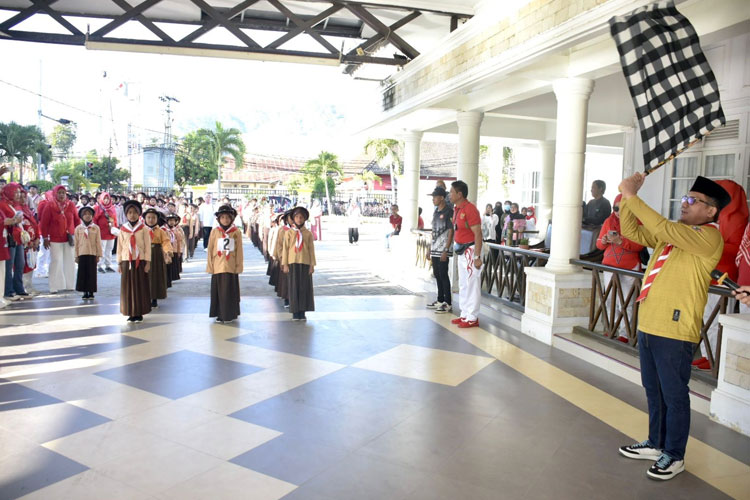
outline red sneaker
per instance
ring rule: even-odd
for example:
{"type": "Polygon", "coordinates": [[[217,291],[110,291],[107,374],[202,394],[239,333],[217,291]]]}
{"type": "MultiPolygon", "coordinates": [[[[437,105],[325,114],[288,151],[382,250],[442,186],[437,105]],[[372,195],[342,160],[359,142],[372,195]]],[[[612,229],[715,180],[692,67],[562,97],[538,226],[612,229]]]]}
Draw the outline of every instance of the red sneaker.
{"type": "Polygon", "coordinates": [[[709,361],[706,358],[702,358],[706,360],[695,366],[700,370],[709,371],[711,370],[711,366],[709,361]]]}
{"type": "Polygon", "coordinates": [[[618,336],[617,340],[624,343],[629,344],[629,338],[625,336],[618,336]]]}
{"type": "Polygon", "coordinates": [[[693,367],[694,366],[697,366],[706,363],[708,363],[708,359],[706,357],[702,357],[692,362],[693,367]]]}
{"type": "Polygon", "coordinates": [[[460,317],[459,317],[452,320],[451,321],[452,324],[459,325],[465,321],[465,319],[460,317]]]}
{"type": "Polygon", "coordinates": [[[479,323],[478,318],[477,320],[471,321],[466,321],[462,322],[457,326],[460,328],[465,328],[478,327],[479,323]]]}

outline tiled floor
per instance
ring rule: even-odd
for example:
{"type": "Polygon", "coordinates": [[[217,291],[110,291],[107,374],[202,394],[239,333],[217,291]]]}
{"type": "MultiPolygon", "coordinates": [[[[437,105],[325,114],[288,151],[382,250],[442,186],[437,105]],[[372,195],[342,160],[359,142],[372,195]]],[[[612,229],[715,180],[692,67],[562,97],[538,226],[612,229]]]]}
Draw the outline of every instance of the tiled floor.
{"type": "MultiPolygon", "coordinates": [[[[412,296],[328,296],[316,298],[317,310],[306,323],[290,321],[278,300],[269,296],[242,297],[242,316],[236,324],[216,325],[207,318],[207,299],[182,292],[184,296],[167,300],[140,325],[126,325],[115,301],[104,298],[91,307],[72,297],[36,299],[0,313],[0,499],[307,499],[311,500],[410,499],[750,498],[750,440],[704,418],[695,418],[685,473],[666,484],[646,480],[644,462],[627,460],[617,455],[617,447],[643,437],[645,429],[644,399],[631,385],[483,319],[484,328],[462,331],[449,324],[450,315],[437,316],[424,308],[424,299],[412,296]]],[[[260,279],[261,260],[248,248],[247,279],[260,279]]]]}

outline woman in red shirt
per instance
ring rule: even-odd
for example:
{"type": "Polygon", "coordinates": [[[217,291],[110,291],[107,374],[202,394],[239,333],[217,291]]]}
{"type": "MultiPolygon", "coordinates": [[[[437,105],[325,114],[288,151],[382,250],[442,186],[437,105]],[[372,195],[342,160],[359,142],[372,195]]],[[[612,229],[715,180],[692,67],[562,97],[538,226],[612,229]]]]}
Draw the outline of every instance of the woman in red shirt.
{"type": "Polygon", "coordinates": [[[99,272],[116,272],[112,266],[112,251],[114,247],[118,224],[116,208],[112,202],[110,194],[105,191],[98,196],[96,204],[94,208],[95,212],[93,221],[100,229],[102,248],[103,254],[102,259],[103,263],[98,268],[99,272]]]}
{"type": "Polygon", "coordinates": [[[53,190],[43,211],[41,223],[41,228],[44,239],[44,246],[50,250],[49,284],[50,293],[56,293],[61,290],[71,290],[75,288],[76,272],[74,261],[72,241],[77,217],[75,206],[72,201],[68,200],[65,186],[57,185],[53,190]]]}
{"type": "MultiPolygon", "coordinates": [[[[641,271],[640,253],[643,246],[622,236],[620,230],[620,217],[619,208],[622,195],[618,194],[614,201],[612,214],[603,222],[596,244],[597,248],[604,250],[603,264],[608,266],[637,271],[641,271]]],[[[628,292],[633,285],[634,277],[620,275],[620,282],[623,293],[623,298],[627,296],[628,292]]],[[[625,328],[624,318],[620,323],[618,330],[619,334],[618,339],[625,343],[629,343],[625,328]]],[[[604,287],[605,292],[609,285],[613,273],[604,271],[604,287]]],[[[611,319],[615,321],[621,311],[619,297],[615,301],[615,316],[611,319]]]]}

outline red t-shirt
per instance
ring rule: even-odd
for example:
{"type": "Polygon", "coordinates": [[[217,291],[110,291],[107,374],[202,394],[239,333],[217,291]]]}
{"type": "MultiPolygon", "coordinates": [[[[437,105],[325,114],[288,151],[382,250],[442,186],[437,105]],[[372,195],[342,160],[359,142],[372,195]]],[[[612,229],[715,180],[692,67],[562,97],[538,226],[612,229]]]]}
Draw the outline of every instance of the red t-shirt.
{"type": "Polygon", "coordinates": [[[476,225],[481,226],[481,217],[476,206],[466,199],[461,206],[455,206],[454,211],[453,223],[454,225],[454,242],[461,244],[465,244],[475,241],[474,233],[469,227],[476,225]]]}
{"type": "Polygon", "coordinates": [[[421,216],[418,216],[418,229],[424,229],[424,222],[421,216]]]}
{"type": "Polygon", "coordinates": [[[400,215],[396,215],[392,214],[389,218],[389,220],[395,232],[400,232],[402,223],[402,218],[400,215]]]}

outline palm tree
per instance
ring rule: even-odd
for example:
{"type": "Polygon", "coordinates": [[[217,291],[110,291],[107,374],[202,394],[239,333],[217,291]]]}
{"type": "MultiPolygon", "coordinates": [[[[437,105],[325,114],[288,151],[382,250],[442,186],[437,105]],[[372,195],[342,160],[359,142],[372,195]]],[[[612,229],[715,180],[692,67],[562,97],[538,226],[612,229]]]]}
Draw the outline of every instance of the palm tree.
{"type": "Polygon", "coordinates": [[[379,163],[384,160],[388,162],[391,181],[391,192],[392,202],[396,203],[395,192],[395,174],[400,174],[399,152],[403,149],[400,141],[393,139],[369,139],[365,145],[365,154],[373,154],[375,160],[379,163]]]}
{"type": "Polygon", "coordinates": [[[381,181],[381,177],[377,175],[371,170],[367,169],[362,171],[362,173],[356,175],[357,179],[367,185],[370,190],[374,190],[374,183],[381,181]]]}
{"type": "Polygon", "coordinates": [[[39,128],[35,126],[23,126],[13,122],[7,123],[0,123],[0,158],[10,161],[12,172],[14,163],[17,160],[20,166],[19,175],[19,181],[23,184],[23,179],[24,167],[27,159],[38,153],[45,155],[47,148],[45,142],[45,137],[39,128]]]}
{"type": "Polygon", "coordinates": [[[218,197],[221,198],[221,170],[223,163],[223,158],[227,156],[232,156],[235,161],[235,168],[241,168],[244,163],[244,157],[246,149],[244,142],[241,136],[241,131],[235,128],[224,129],[221,123],[217,121],[215,124],[215,130],[201,128],[197,133],[201,140],[201,146],[208,152],[213,163],[218,169],[217,185],[218,197]]]}
{"type": "Polygon", "coordinates": [[[304,170],[306,177],[314,183],[314,179],[322,179],[324,184],[329,214],[333,214],[332,204],[331,204],[328,185],[328,179],[330,175],[336,173],[343,176],[343,169],[339,166],[337,156],[330,152],[322,151],[317,157],[306,162],[304,170]]]}

